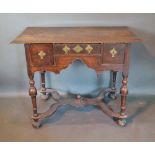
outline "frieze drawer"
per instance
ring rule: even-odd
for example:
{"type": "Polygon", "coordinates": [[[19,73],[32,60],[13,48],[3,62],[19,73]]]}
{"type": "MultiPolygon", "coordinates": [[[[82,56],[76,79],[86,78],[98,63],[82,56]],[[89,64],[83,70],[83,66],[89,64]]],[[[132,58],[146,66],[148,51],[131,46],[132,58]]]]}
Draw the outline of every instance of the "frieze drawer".
{"type": "Polygon", "coordinates": [[[101,54],[101,44],[88,44],[90,43],[86,44],[68,44],[62,43],[64,44],[55,44],[53,45],[54,53],[55,54],[68,55],[72,55],[76,54],[77,56],[77,54],[88,55],[101,54]]]}
{"type": "Polygon", "coordinates": [[[53,55],[53,53],[52,44],[30,44],[29,47],[30,51],[29,49],[30,61],[32,66],[39,66],[37,67],[44,66],[49,66],[54,64],[53,55]]]}

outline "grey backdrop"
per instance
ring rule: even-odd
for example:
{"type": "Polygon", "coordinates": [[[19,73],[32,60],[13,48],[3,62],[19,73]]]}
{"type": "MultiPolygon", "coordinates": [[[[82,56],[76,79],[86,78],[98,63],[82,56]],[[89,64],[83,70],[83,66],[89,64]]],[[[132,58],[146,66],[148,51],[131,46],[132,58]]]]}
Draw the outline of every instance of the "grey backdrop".
{"type": "MultiPolygon", "coordinates": [[[[155,94],[155,14],[0,14],[0,96],[24,95],[27,94],[28,86],[28,80],[26,70],[26,65],[24,49],[23,45],[10,44],[10,43],[25,27],[32,26],[127,26],[131,27],[136,34],[143,39],[143,43],[136,43],[132,45],[131,50],[131,63],[130,68],[129,81],[128,85],[130,94],[137,94],[148,95],[155,94]]],[[[109,84],[109,72],[103,73],[99,79],[96,78],[95,71],[86,67],[87,66],[79,62],[75,62],[74,64],[70,65],[68,69],[62,71],[60,75],[56,75],[52,73],[47,75],[48,86],[56,88],[59,90],[72,92],[75,93],[90,93],[94,90],[100,87],[107,87],[109,84]]],[[[37,80],[37,84],[39,87],[39,75],[37,74],[35,78],[37,80]]],[[[120,86],[120,82],[119,81],[117,85],[118,89],[120,86]]],[[[118,81],[120,80],[121,76],[119,73],[118,81]]]]}

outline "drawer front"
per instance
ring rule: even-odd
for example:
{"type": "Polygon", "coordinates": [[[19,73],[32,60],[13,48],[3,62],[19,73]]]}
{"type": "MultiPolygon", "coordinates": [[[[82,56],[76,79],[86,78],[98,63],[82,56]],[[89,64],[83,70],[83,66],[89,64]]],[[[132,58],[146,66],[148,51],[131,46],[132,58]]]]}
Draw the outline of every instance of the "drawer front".
{"type": "Polygon", "coordinates": [[[103,62],[101,63],[108,64],[123,64],[124,62],[124,55],[126,44],[104,44],[103,47],[102,56],[103,60],[102,58],[103,62]]]}
{"type": "Polygon", "coordinates": [[[54,44],[53,46],[54,50],[54,54],[69,55],[75,55],[73,54],[78,55],[76,54],[88,55],[101,54],[101,44],[54,44]]]}
{"type": "Polygon", "coordinates": [[[52,44],[31,44],[30,47],[30,53],[31,65],[34,66],[48,66],[52,65],[54,61],[53,60],[52,48],[52,44]]]}
{"type": "Polygon", "coordinates": [[[78,58],[75,56],[70,56],[72,57],[66,56],[55,56],[55,64],[58,66],[69,66],[67,65],[72,64],[73,61],[78,60],[82,61],[84,63],[89,66],[94,68],[95,67],[99,66],[101,64],[100,57],[98,56],[91,56],[83,57],[85,56],[81,57],[78,57],[78,58]]]}

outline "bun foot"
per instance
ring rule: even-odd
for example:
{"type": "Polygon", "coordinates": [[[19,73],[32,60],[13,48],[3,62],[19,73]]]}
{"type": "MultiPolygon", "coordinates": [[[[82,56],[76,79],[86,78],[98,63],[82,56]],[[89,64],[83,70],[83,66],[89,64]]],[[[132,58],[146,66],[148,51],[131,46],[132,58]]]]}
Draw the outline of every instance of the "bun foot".
{"type": "Polygon", "coordinates": [[[117,122],[118,125],[122,127],[126,126],[127,123],[125,119],[118,119],[117,122]]]}
{"type": "Polygon", "coordinates": [[[40,128],[41,124],[39,121],[36,121],[32,120],[32,127],[36,129],[40,128]]]}
{"type": "Polygon", "coordinates": [[[110,99],[115,100],[117,99],[117,95],[114,93],[109,93],[108,96],[110,99]]]}

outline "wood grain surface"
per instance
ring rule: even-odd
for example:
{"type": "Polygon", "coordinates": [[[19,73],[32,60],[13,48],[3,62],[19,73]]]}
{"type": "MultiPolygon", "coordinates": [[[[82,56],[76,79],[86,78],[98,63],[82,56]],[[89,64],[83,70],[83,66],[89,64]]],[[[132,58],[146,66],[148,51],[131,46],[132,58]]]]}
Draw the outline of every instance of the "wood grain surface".
{"type": "Polygon", "coordinates": [[[140,41],[140,39],[135,36],[128,27],[28,27],[13,41],[11,42],[14,43],[22,44],[29,43],[128,43],[140,41]]]}

